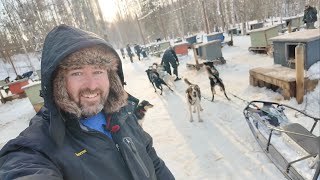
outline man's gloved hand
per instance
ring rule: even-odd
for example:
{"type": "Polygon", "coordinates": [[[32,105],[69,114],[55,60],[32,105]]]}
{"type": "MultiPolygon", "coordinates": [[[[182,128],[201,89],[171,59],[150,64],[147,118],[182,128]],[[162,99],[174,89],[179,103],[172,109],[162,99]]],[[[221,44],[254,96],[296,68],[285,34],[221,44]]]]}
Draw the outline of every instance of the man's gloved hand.
{"type": "Polygon", "coordinates": [[[176,61],[177,66],[179,66],[179,61],[176,61]]]}

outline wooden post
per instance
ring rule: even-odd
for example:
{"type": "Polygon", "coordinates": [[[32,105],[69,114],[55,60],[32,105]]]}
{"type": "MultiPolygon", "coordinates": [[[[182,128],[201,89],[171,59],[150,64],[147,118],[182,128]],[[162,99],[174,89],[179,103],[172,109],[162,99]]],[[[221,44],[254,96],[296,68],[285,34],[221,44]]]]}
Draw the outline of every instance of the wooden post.
{"type": "Polygon", "coordinates": [[[143,41],[144,45],[146,45],[145,40],[141,27],[140,22],[138,18],[137,14],[135,14],[138,25],[141,37],[143,41]]]}
{"type": "Polygon", "coordinates": [[[198,58],[196,51],[196,47],[198,46],[193,45],[192,47],[193,51],[196,64],[196,69],[199,70],[200,69],[199,65],[198,58]]]}
{"type": "Polygon", "coordinates": [[[295,58],[296,76],[296,99],[298,103],[299,104],[301,104],[303,102],[304,92],[304,55],[304,45],[302,44],[298,44],[295,49],[295,58]]]}
{"type": "Polygon", "coordinates": [[[292,22],[292,20],[289,20],[288,25],[288,33],[291,33],[292,31],[292,27],[291,29],[292,24],[291,26],[292,22]]]}

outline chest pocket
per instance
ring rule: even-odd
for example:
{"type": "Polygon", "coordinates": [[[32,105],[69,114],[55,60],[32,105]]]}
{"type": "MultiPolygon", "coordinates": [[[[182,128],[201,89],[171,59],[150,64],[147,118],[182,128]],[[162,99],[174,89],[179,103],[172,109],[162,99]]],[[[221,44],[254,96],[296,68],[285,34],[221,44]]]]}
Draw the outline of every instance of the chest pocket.
{"type": "Polygon", "coordinates": [[[127,150],[125,153],[126,159],[127,159],[127,163],[130,167],[131,164],[130,170],[132,167],[132,169],[134,168],[135,170],[131,172],[135,172],[140,175],[141,169],[143,173],[148,179],[150,176],[150,174],[144,162],[140,156],[138,152],[138,150],[132,139],[129,137],[124,137],[122,140],[127,150]],[[139,168],[140,170],[137,169],[139,168]]]}

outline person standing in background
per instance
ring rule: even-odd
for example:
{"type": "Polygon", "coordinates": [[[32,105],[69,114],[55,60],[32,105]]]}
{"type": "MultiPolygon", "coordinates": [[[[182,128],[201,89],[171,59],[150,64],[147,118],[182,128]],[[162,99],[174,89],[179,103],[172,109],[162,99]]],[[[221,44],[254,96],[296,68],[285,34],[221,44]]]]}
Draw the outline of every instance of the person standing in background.
{"type": "Polygon", "coordinates": [[[134,50],[138,57],[138,58],[140,62],[140,55],[142,50],[140,46],[141,45],[135,44],[134,46],[134,50]]]}
{"type": "Polygon", "coordinates": [[[317,12],[316,8],[311,6],[308,3],[305,7],[304,13],[303,20],[306,25],[306,29],[315,29],[314,23],[317,21],[317,12]]]}
{"type": "Polygon", "coordinates": [[[120,51],[123,59],[125,59],[125,57],[124,48],[120,48],[120,51]]]}
{"type": "Polygon", "coordinates": [[[171,71],[171,67],[174,69],[173,70],[173,74],[177,75],[174,81],[182,80],[181,79],[178,75],[178,71],[179,61],[177,56],[175,52],[172,47],[170,47],[165,50],[165,51],[162,58],[161,65],[163,65],[168,74],[172,75],[171,71]],[[170,68],[170,64],[171,66],[170,68]]]}
{"type": "Polygon", "coordinates": [[[133,63],[133,53],[131,49],[129,44],[127,44],[126,49],[128,55],[130,59],[131,63],[133,63]]]}

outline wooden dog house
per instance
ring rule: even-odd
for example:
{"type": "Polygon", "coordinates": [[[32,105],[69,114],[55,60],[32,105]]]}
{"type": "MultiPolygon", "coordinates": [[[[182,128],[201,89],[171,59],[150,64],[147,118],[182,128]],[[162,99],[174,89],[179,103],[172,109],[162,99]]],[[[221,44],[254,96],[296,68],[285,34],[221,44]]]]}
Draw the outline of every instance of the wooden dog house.
{"type": "Polygon", "coordinates": [[[193,36],[186,37],[186,41],[191,45],[197,43],[197,35],[191,35],[193,36]]]}
{"type": "Polygon", "coordinates": [[[248,29],[252,30],[261,28],[265,25],[264,24],[263,22],[259,22],[255,23],[250,23],[249,26],[250,28],[248,29]]]}
{"type": "Polygon", "coordinates": [[[181,43],[177,43],[174,45],[174,49],[176,53],[177,54],[184,55],[188,55],[188,49],[190,45],[188,44],[190,43],[184,42],[179,42],[181,43]]]}
{"type": "Polygon", "coordinates": [[[295,32],[275,37],[274,37],[270,39],[273,43],[274,51],[273,55],[274,57],[274,64],[281,64],[281,65],[286,67],[295,68],[295,47],[300,43],[304,45],[305,47],[305,62],[304,67],[306,70],[315,63],[319,61],[320,61],[320,52],[319,54],[320,46],[320,30],[318,29],[311,29],[313,30],[308,30],[295,32]]]}
{"type": "Polygon", "coordinates": [[[278,35],[278,26],[270,26],[272,27],[267,27],[254,30],[250,32],[251,46],[250,48],[249,46],[249,51],[251,51],[259,53],[268,53],[268,52],[270,49],[271,42],[269,39],[278,35]]]}
{"type": "Polygon", "coordinates": [[[40,80],[39,82],[38,82],[22,87],[24,90],[29,100],[33,106],[36,112],[38,112],[40,110],[44,103],[44,99],[40,96],[41,84],[40,80]]]}
{"type": "Polygon", "coordinates": [[[303,18],[303,16],[293,16],[295,17],[290,17],[282,19],[286,22],[286,25],[288,28],[289,24],[291,24],[291,27],[293,30],[298,29],[302,26],[304,25],[303,18]]]}
{"type": "Polygon", "coordinates": [[[210,42],[208,41],[220,40],[220,42],[223,42],[224,40],[224,36],[222,32],[215,32],[213,33],[207,34],[207,41],[210,42]]]}
{"type": "Polygon", "coordinates": [[[28,84],[28,79],[23,79],[13,82],[7,84],[8,87],[12,94],[24,94],[24,89],[23,91],[22,87],[28,85],[29,83],[28,84]]]}
{"type": "Polygon", "coordinates": [[[201,44],[198,45],[198,54],[201,59],[206,60],[214,60],[223,58],[221,48],[221,41],[219,40],[214,40],[209,42],[201,44]]]}
{"type": "Polygon", "coordinates": [[[240,35],[241,34],[241,30],[240,30],[236,28],[232,28],[228,30],[228,35],[232,35],[230,34],[236,35],[240,35]]]}

